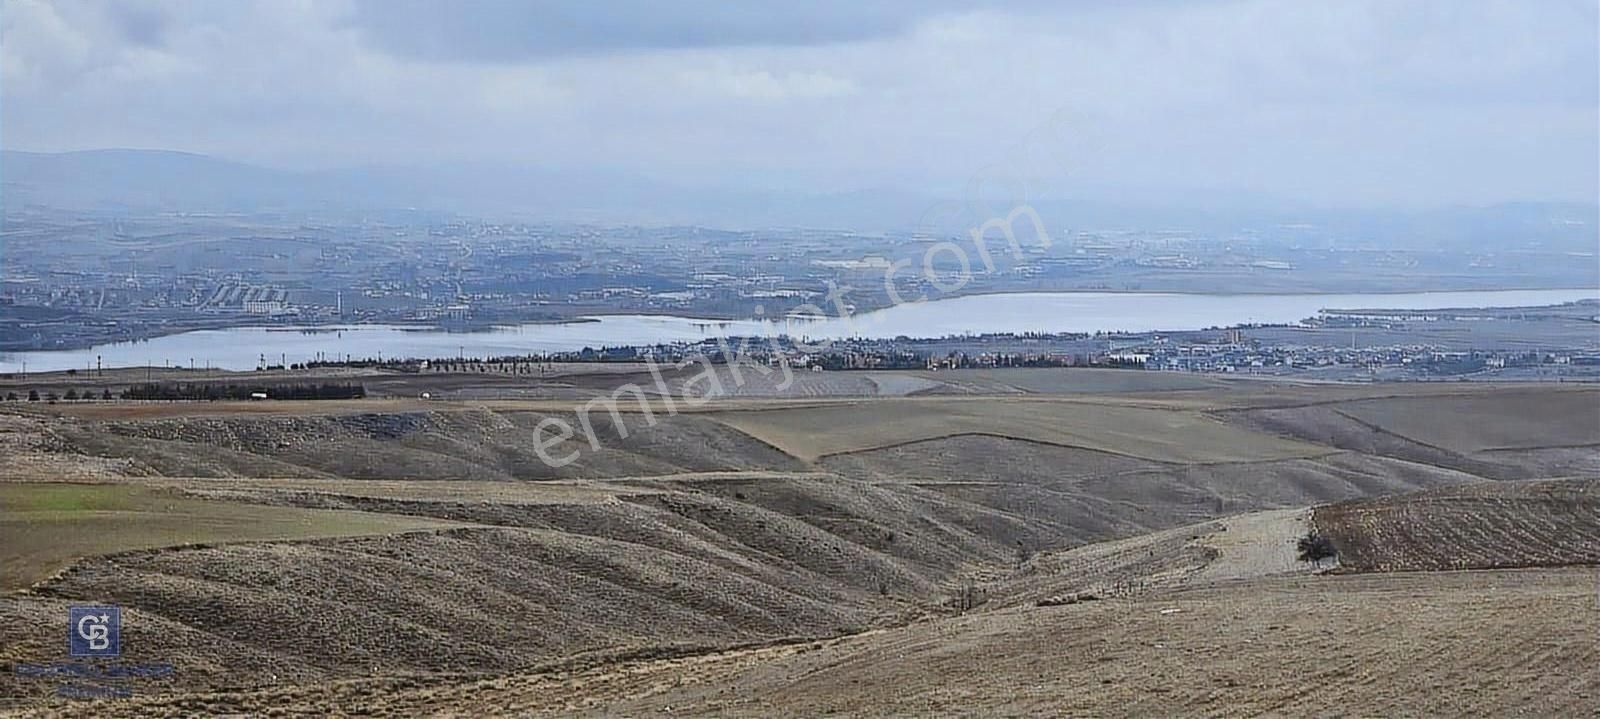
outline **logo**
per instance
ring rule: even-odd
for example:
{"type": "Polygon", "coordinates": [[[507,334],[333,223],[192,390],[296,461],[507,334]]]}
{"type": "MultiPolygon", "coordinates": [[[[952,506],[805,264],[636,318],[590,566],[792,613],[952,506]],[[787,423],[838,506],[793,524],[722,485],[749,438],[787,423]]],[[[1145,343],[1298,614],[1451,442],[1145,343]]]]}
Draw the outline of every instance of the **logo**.
{"type": "Polygon", "coordinates": [[[68,631],[69,639],[69,655],[76,657],[114,657],[120,655],[120,606],[70,606],[69,611],[68,631]]]}

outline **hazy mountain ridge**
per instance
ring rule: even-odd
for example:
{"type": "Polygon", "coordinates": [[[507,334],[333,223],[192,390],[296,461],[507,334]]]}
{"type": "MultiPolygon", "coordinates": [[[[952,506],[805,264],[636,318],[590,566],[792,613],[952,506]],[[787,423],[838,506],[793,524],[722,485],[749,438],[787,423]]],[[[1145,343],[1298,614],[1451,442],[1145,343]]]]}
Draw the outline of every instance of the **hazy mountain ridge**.
{"type": "MultiPolygon", "coordinates": [[[[546,221],[657,225],[683,224],[741,229],[792,226],[873,231],[939,228],[950,233],[981,224],[985,210],[946,197],[903,190],[875,189],[821,193],[689,188],[621,172],[454,164],[431,167],[372,166],[320,171],[279,170],[192,153],[161,150],[110,149],[54,153],[0,151],[0,185],[8,213],[31,208],[112,212],[367,212],[415,210],[546,221]]],[[[1200,232],[1269,231],[1314,244],[1336,237],[1343,241],[1391,241],[1398,245],[1520,246],[1593,248],[1600,221],[1600,205],[1524,202],[1424,210],[1336,210],[1295,207],[1264,199],[1180,197],[1162,203],[1132,196],[1126,201],[1083,200],[1049,195],[1030,199],[1052,232],[1113,228],[1168,229],[1200,232]]]]}

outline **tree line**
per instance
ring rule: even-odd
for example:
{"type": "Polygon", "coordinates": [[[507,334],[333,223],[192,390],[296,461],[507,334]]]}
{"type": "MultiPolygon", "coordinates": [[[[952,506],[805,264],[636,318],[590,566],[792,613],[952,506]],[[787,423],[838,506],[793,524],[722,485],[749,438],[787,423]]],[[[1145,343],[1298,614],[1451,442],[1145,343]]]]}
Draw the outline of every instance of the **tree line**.
{"type": "Polygon", "coordinates": [[[127,387],[121,394],[123,399],[138,400],[248,400],[259,394],[264,394],[269,400],[331,400],[364,398],[366,394],[364,385],[352,383],[309,383],[266,385],[213,383],[149,383],[127,387]]]}

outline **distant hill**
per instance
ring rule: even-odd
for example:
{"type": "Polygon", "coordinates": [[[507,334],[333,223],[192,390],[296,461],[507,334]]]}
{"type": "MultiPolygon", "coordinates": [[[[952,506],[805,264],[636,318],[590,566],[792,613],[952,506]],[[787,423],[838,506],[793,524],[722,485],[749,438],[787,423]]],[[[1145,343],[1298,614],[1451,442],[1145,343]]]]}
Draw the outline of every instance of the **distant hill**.
{"type": "Polygon", "coordinates": [[[204,156],[180,152],[112,149],[50,154],[6,150],[0,157],[0,175],[7,209],[30,205],[69,209],[246,209],[289,199],[299,191],[291,174],[204,156]]]}
{"type": "MultiPolygon", "coordinates": [[[[197,154],[160,150],[107,149],[57,153],[0,151],[0,199],[8,212],[32,207],[74,211],[307,212],[361,214],[402,210],[453,213],[503,219],[604,224],[695,225],[736,229],[803,227],[866,231],[921,229],[961,233],[984,222],[992,208],[967,209],[953,197],[893,189],[858,189],[829,193],[732,188],[694,188],[614,170],[443,163],[427,167],[373,166],[311,172],[276,170],[197,154]]],[[[1397,247],[1541,247],[1593,251],[1600,220],[1600,206],[1564,203],[1522,203],[1416,211],[1380,210],[1345,211],[1288,206],[1266,198],[1148,193],[1094,187],[1079,196],[1029,197],[1053,234],[1086,229],[1175,229],[1229,235],[1246,230],[1311,246],[1356,242],[1397,247]]]]}
{"type": "MultiPolygon", "coordinates": [[[[793,224],[840,227],[870,224],[869,216],[883,205],[872,201],[873,210],[858,210],[859,200],[849,195],[809,198],[772,196],[751,192],[706,192],[674,187],[642,178],[598,171],[570,172],[528,167],[443,165],[426,168],[364,167],[315,172],[280,171],[196,154],[157,150],[110,149],[60,153],[0,152],[0,174],[6,211],[35,207],[84,211],[179,211],[200,212],[347,211],[352,213],[412,209],[503,217],[511,215],[554,221],[731,226],[777,226],[793,224]]],[[[922,208],[895,213],[914,217],[922,208]]]]}

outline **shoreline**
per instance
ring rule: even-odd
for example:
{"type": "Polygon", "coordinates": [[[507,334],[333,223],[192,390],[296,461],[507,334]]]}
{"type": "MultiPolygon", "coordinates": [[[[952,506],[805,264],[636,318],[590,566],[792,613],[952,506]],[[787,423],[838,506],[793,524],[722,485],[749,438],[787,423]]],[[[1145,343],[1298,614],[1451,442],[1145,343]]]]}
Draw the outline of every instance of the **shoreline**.
{"type": "Polygon", "coordinates": [[[459,332],[465,334],[484,332],[495,328],[540,325],[563,325],[597,323],[602,315],[588,315],[569,319],[545,319],[511,320],[453,325],[421,320],[389,320],[369,322],[350,322],[334,324],[263,324],[258,321],[248,321],[236,324],[225,321],[196,323],[179,326],[164,326],[131,338],[97,342],[72,342],[48,349],[0,347],[0,355],[46,352],[68,352],[145,342],[172,336],[201,332],[258,329],[275,333],[330,333],[348,329],[357,331],[386,328],[409,332],[459,332]]]}
{"type": "MultiPolygon", "coordinates": [[[[343,330],[360,331],[387,329],[418,333],[482,334],[505,328],[594,324],[613,318],[640,317],[666,317],[697,324],[714,325],[742,322],[771,322],[782,316],[740,317],[727,312],[707,312],[696,316],[677,313],[685,310],[655,309],[588,312],[568,318],[542,317],[524,320],[512,318],[454,323],[417,320],[392,320],[327,324],[265,323],[252,319],[236,323],[223,319],[163,326],[130,338],[107,341],[72,342],[47,349],[23,348],[0,348],[0,355],[72,352],[137,344],[190,333],[259,329],[271,333],[335,333],[343,330]]],[[[1376,292],[1204,292],[1110,289],[1028,290],[953,292],[933,300],[911,301],[897,305],[852,307],[849,316],[859,317],[897,307],[999,296],[1093,296],[1134,295],[1148,297],[1242,298],[1259,297],[1310,297],[1359,295],[1376,297],[1468,293],[1545,292],[1593,292],[1594,296],[1563,303],[1526,306],[1531,308],[1586,302],[1600,302],[1600,288],[1570,287],[1517,287],[1490,289],[1387,290],[1376,292]]],[[[1422,311],[1378,306],[1327,307],[1342,312],[1388,310],[1406,312],[1422,311]]],[[[1505,309],[1522,306],[1490,305],[1428,307],[1437,311],[1471,309],[1505,309]]],[[[830,314],[816,321],[837,319],[830,314]]],[[[1248,322],[1228,326],[1246,326],[1248,322]]]]}

